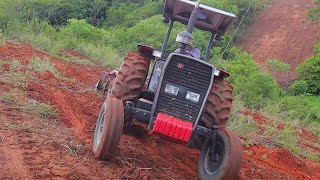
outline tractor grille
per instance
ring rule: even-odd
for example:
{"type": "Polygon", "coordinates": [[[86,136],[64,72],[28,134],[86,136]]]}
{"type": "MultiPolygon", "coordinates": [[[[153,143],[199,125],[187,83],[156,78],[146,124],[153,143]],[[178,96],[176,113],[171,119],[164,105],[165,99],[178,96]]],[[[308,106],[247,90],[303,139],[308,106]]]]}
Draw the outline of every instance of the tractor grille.
{"type": "Polygon", "coordinates": [[[159,112],[164,113],[172,116],[179,119],[191,122],[195,122],[201,109],[201,107],[204,102],[205,97],[210,85],[212,77],[212,67],[192,59],[190,59],[177,55],[173,55],[168,65],[164,71],[164,76],[155,110],[155,117],[159,112]],[[196,103],[186,99],[187,91],[191,91],[202,95],[198,103],[196,103]],[[168,83],[175,86],[179,87],[179,92],[177,96],[172,95],[165,92],[165,88],[168,83]]]}

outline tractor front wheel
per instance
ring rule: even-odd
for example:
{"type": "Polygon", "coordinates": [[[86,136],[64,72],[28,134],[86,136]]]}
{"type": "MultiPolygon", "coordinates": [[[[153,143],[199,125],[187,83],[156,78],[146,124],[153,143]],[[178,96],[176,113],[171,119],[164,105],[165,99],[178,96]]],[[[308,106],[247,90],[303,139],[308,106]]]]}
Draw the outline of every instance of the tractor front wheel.
{"type": "Polygon", "coordinates": [[[199,178],[202,180],[209,180],[236,179],[239,172],[242,159],[243,148],[240,140],[238,136],[231,132],[225,129],[223,130],[221,129],[217,131],[214,153],[211,152],[212,146],[212,139],[208,138],[203,147],[201,151],[198,163],[198,168],[199,178]]]}
{"type": "Polygon", "coordinates": [[[99,113],[96,125],[93,144],[93,150],[95,157],[101,160],[109,160],[113,155],[116,150],[120,140],[122,134],[124,121],[124,110],[122,101],[116,98],[107,98],[103,104],[99,113]]]}

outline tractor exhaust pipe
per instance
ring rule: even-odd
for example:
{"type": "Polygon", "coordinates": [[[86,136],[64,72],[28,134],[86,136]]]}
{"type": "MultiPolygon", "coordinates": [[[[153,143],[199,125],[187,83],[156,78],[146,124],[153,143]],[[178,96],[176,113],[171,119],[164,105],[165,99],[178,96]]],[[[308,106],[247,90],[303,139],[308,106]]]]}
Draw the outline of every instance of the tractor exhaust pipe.
{"type": "Polygon", "coordinates": [[[200,4],[200,0],[198,0],[196,4],[194,9],[191,14],[189,20],[187,27],[187,31],[186,31],[179,33],[176,41],[180,43],[180,52],[181,54],[185,54],[186,52],[186,48],[187,44],[191,46],[193,38],[192,33],[199,15],[200,7],[199,9],[200,4]]]}
{"type": "Polygon", "coordinates": [[[191,14],[188,24],[187,29],[187,33],[188,31],[191,35],[192,34],[193,30],[195,26],[196,22],[197,21],[200,8],[199,9],[200,3],[201,0],[198,0],[194,9],[191,14]]]}

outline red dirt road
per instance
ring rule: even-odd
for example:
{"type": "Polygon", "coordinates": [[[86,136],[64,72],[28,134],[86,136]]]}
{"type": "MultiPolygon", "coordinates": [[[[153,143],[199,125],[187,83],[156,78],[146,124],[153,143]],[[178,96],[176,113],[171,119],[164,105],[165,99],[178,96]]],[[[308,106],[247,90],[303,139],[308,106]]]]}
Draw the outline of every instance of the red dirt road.
{"type": "Polygon", "coordinates": [[[246,38],[242,44],[243,48],[253,55],[254,58],[258,65],[267,71],[267,63],[269,59],[279,59],[291,65],[291,70],[288,72],[271,72],[280,84],[286,87],[292,83],[296,77],[295,70],[298,65],[302,63],[308,58],[314,54],[313,49],[316,42],[320,40],[320,23],[314,23],[310,20],[308,18],[307,14],[309,9],[315,6],[314,0],[273,0],[271,5],[257,17],[252,27],[252,33],[246,38]]]}
{"type": "MultiPolygon", "coordinates": [[[[27,98],[56,105],[60,116],[56,119],[40,118],[34,113],[15,103],[8,103],[0,100],[0,179],[197,179],[197,167],[198,151],[187,148],[183,145],[175,144],[152,137],[144,132],[134,135],[123,135],[117,153],[111,162],[102,162],[95,159],[91,151],[92,138],[94,126],[99,109],[105,98],[92,90],[101,67],[71,64],[49,56],[45,53],[34,49],[30,45],[22,44],[6,43],[5,47],[0,45],[0,61],[3,65],[0,69],[0,96],[13,88],[2,79],[4,72],[8,70],[8,64],[15,59],[23,61],[26,67],[30,58],[37,56],[43,60],[52,62],[61,74],[61,78],[55,77],[51,72],[35,73],[28,83],[27,88],[22,90],[27,91],[27,98]]],[[[287,149],[266,147],[260,145],[256,145],[245,148],[243,164],[238,179],[320,179],[320,164],[315,162],[295,157],[287,149]]]]}

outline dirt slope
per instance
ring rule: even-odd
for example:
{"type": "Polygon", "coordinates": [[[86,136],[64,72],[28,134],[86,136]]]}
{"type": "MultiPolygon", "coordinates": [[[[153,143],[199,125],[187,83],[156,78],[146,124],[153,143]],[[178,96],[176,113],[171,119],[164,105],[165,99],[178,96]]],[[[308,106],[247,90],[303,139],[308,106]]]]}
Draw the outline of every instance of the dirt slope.
{"type": "MultiPolygon", "coordinates": [[[[140,134],[130,135],[123,135],[117,152],[114,159],[110,162],[100,162],[93,157],[91,149],[93,131],[98,111],[105,97],[92,91],[100,70],[103,68],[87,65],[71,64],[52,57],[25,44],[6,43],[5,47],[0,45],[0,60],[2,67],[0,65],[0,96],[14,87],[5,82],[3,76],[12,60],[17,59],[22,62],[23,66],[27,66],[32,56],[38,56],[44,61],[49,61],[53,63],[63,77],[58,78],[48,71],[40,73],[34,73],[32,78],[28,80],[27,87],[23,90],[27,92],[27,98],[56,105],[59,112],[59,118],[53,119],[39,118],[36,114],[17,104],[0,101],[0,179],[197,179],[197,167],[198,151],[189,149],[182,145],[172,143],[150,136],[142,130],[140,134]]],[[[245,147],[243,164],[238,179],[318,179],[320,175],[320,164],[312,161],[296,157],[287,150],[275,147],[267,147],[260,145],[245,147]]],[[[319,137],[313,135],[314,141],[319,141],[319,137]]]]}
{"type": "Polygon", "coordinates": [[[258,65],[266,70],[267,60],[274,58],[279,59],[291,65],[292,69],[288,72],[271,72],[276,78],[279,83],[286,87],[295,79],[295,68],[309,57],[313,55],[313,48],[315,44],[320,38],[320,23],[316,24],[310,21],[307,16],[308,10],[314,6],[314,0],[272,0],[272,3],[255,21],[252,28],[252,32],[246,40],[242,43],[243,48],[253,55],[255,60],[258,64],[258,65]]]}

